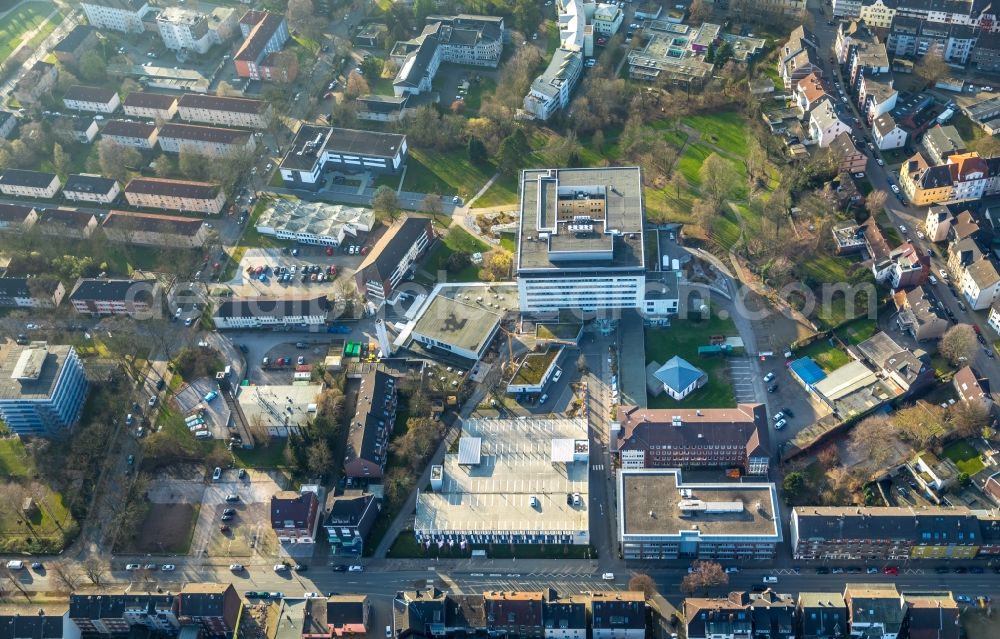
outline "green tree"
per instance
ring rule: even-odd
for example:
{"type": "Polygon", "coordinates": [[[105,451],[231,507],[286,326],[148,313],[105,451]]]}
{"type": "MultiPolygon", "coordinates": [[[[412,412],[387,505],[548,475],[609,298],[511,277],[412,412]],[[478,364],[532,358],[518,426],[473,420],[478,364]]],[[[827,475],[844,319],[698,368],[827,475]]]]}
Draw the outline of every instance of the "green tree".
{"type": "Polygon", "coordinates": [[[107,67],[105,61],[97,49],[93,49],[83,54],[79,60],[79,71],[81,78],[90,83],[103,83],[107,78],[107,67]]]}
{"type": "Polygon", "coordinates": [[[372,80],[376,80],[381,77],[385,62],[383,59],[370,55],[362,61],[360,68],[366,78],[371,78],[372,80]]]}
{"type": "Polygon", "coordinates": [[[179,154],[178,165],[179,170],[187,179],[194,180],[204,180],[208,177],[209,169],[208,157],[194,152],[186,148],[182,148],[179,154]]]}
{"type": "Polygon", "coordinates": [[[70,171],[71,160],[69,156],[64,150],[61,144],[57,143],[53,147],[53,158],[52,162],[55,170],[61,177],[65,177],[70,171]]]}
{"type": "Polygon", "coordinates": [[[393,452],[405,459],[411,470],[415,472],[419,469],[434,450],[442,433],[440,423],[428,417],[420,417],[418,418],[408,418],[406,426],[406,433],[394,441],[391,445],[393,452]]]}
{"type": "Polygon", "coordinates": [[[418,23],[421,23],[430,15],[437,12],[437,4],[436,0],[415,0],[413,4],[413,9],[414,15],[418,23]]]}
{"type": "Polygon", "coordinates": [[[162,178],[172,178],[176,176],[178,169],[177,162],[170,156],[163,154],[155,159],[155,176],[162,178]]]}
{"type": "Polygon", "coordinates": [[[530,146],[522,129],[518,128],[508,136],[502,140],[498,149],[496,159],[498,170],[506,176],[515,176],[524,165],[527,157],[531,152],[530,146]]]}
{"type": "Polygon", "coordinates": [[[484,165],[488,160],[488,153],[486,147],[480,139],[472,135],[468,140],[467,149],[469,160],[475,165],[484,165]]]}
{"type": "Polygon", "coordinates": [[[376,190],[372,199],[372,208],[378,221],[392,221],[398,218],[399,214],[399,201],[396,191],[385,185],[381,185],[376,190]]]}
{"type": "Polygon", "coordinates": [[[514,23],[522,33],[527,34],[535,32],[540,24],[542,17],[540,5],[536,0],[517,0],[513,12],[514,23]]]}
{"type": "Polygon", "coordinates": [[[783,482],[783,488],[786,499],[790,501],[794,500],[800,496],[805,485],[805,479],[801,472],[794,471],[785,475],[783,482]]]}

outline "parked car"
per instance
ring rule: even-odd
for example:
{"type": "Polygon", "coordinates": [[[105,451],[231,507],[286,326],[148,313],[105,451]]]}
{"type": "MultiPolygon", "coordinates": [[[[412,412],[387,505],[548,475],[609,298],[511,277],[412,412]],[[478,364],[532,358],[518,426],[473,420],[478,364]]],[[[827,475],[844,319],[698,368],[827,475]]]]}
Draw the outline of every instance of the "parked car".
{"type": "Polygon", "coordinates": [[[360,572],[364,571],[364,567],[361,565],[351,565],[348,569],[349,572],[360,572]]]}
{"type": "MultiPolygon", "coordinates": [[[[246,568],[241,564],[233,564],[229,566],[229,570],[233,572],[242,572],[246,568]]],[[[249,591],[245,594],[249,597],[252,595],[249,591]]]]}
{"type": "Polygon", "coordinates": [[[172,564],[165,564],[160,567],[161,572],[162,571],[167,572],[171,572],[176,570],[176,566],[172,564]]]}
{"type": "Polygon", "coordinates": [[[212,477],[213,481],[218,481],[221,477],[222,471],[221,467],[215,467],[212,477]]]}
{"type": "Polygon", "coordinates": [[[775,377],[774,373],[772,372],[768,372],[763,378],[763,382],[767,383],[771,382],[775,377]]]}

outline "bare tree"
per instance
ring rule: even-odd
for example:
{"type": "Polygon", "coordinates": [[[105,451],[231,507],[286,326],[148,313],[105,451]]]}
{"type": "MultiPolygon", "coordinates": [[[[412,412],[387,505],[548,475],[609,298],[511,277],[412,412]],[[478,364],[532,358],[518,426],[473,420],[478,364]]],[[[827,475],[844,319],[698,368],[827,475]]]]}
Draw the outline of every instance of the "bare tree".
{"type": "Polygon", "coordinates": [[[15,588],[24,596],[27,601],[31,603],[31,596],[30,592],[26,590],[15,572],[9,568],[8,569],[5,564],[0,566],[0,576],[2,576],[15,588]]]}
{"type": "Polygon", "coordinates": [[[893,416],[892,420],[898,430],[907,440],[911,441],[916,449],[924,449],[946,432],[945,423],[945,411],[940,406],[921,401],[912,406],[897,411],[893,416]]]}
{"type": "Polygon", "coordinates": [[[652,598],[658,591],[656,583],[648,574],[642,573],[636,573],[629,579],[628,585],[629,591],[635,591],[642,592],[647,600],[652,598]]]}
{"type": "Polygon", "coordinates": [[[881,190],[874,190],[866,197],[865,206],[872,217],[876,217],[884,211],[887,197],[886,192],[881,190]]]}
{"type": "Polygon", "coordinates": [[[86,575],[93,585],[99,586],[103,584],[107,575],[107,568],[100,560],[95,557],[90,557],[82,565],[86,575]]]}
{"type": "Polygon", "coordinates": [[[958,365],[970,359],[975,353],[978,347],[975,331],[969,324],[956,324],[945,333],[938,344],[939,353],[953,364],[958,365]]]}
{"type": "Polygon", "coordinates": [[[962,437],[974,437],[980,435],[989,422],[990,412],[985,402],[974,400],[962,400],[951,406],[948,410],[948,421],[956,434],[962,437]]]}
{"type": "Polygon", "coordinates": [[[421,206],[421,210],[435,214],[442,212],[442,203],[440,194],[432,192],[426,195],[423,200],[421,206]]]}
{"type": "Polygon", "coordinates": [[[869,467],[881,467],[892,455],[892,448],[890,444],[894,439],[894,426],[888,417],[884,415],[874,415],[864,419],[853,428],[849,440],[849,449],[864,461],[865,465],[869,467]]]}
{"type": "Polygon", "coordinates": [[[680,591],[688,596],[700,591],[706,596],[711,588],[728,584],[728,575],[723,569],[721,565],[715,562],[698,560],[692,563],[691,570],[684,578],[680,586],[680,591]]]}
{"type": "Polygon", "coordinates": [[[914,74],[923,80],[926,86],[930,86],[942,79],[948,77],[950,70],[943,57],[942,53],[935,48],[931,48],[914,66],[914,74]]]}
{"type": "Polygon", "coordinates": [[[48,563],[48,570],[65,586],[67,591],[72,592],[76,590],[79,585],[79,578],[70,569],[66,562],[60,561],[48,563]]]}

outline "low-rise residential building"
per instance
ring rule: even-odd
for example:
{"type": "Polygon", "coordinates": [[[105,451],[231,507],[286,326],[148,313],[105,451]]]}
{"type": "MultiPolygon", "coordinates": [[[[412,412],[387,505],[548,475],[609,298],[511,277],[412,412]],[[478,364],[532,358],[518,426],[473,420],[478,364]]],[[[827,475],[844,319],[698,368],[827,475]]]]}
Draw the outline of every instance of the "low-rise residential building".
{"type": "Polygon", "coordinates": [[[894,584],[854,584],[848,583],[845,589],[844,596],[852,635],[868,637],[875,639],[896,639],[899,635],[905,614],[905,605],[894,584]]]}
{"type": "Polygon", "coordinates": [[[906,131],[896,123],[895,119],[888,112],[876,118],[873,123],[872,130],[873,137],[876,145],[880,150],[889,150],[903,147],[906,143],[907,135],[906,131]]]}
{"type": "Polygon", "coordinates": [[[251,153],[256,147],[255,139],[250,131],[174,123],[167,123],[160,128],[158,134],[158,143],[162,151],[170,153],[179,153],[183,150],[216,158],[222,158],[232,155],[251,153]]]}
{"type": "Polygon", "coordinates": [[[192,53],[203,55],[207,53],[212,46],[224,43],[232,37],[236,30],[236,9],[229,7],[215,7],[208,14],[198,10],[179,6],[169,6],[162,9],[156,17],[156,25],[165,49],[186,54],[192,53]]]}
{"type": "Polygon", "coordinates": [[[295,138],[279,165],[280,173],[285,187],[312,190],[318,190],[324,186],[330,171],[354,172],[367,171],[378,173],[397,173],[402,169],[407,157],[408,148],[405,135],[328,127],[322,127],[304,124],[298,130],[295,138]]]}
{"type": "Polygon", "coordinates": [[[947,207],[936,205],[928,207],[924,225],[924,230],[927,240],[931,242],[941,242],[948,239],[948,234],[953,222],[953,217],[947,207]]]}
{"type": "Polygon", "coordinates": [[[274,115],[273,109],[267,101],[235,97],[227,97],[189,93],[180,97],[177,108],[181,121],[198,122],[214,125],[261,129],[267,128],[274,115]]]}
{"type": "Polygon", "coordinates": [[[922,451],[914,455],[911,461],[911,468],[916,479],[924,488],[929,490],[940,491],[953,484],[958,479],[960,472],[955,463],[949,459],[940,457],[929,451],[922,451]]]}
{"type": "Polygon", "coordinates": [[[37,171],[8,168],[0,176],[0,192],[7,196],[53,199],[60,190],[61,184],[57,174],[37,171]]]}
{"type": "Polygon", "coordinates": [[[903,592],[902,597],[906,610],[899,636],[913,639],[923,637],[938,639],[958,639],[961,635],[961,623],[958,605],[953,595],[949,592],[903,592]]]}
{"type": "Polygon", "coordinates": [[[875,75],[877,76],[862,76],[858,84],[858,90],[857,103],[866,120],[870,124],[882,116],[890,113],[896,106],[898,98],[898,92],[894,89],[892,76],[875,75]]]}
{"type": "Polygon", "coordinates": [[[141,91],[134,91],[128,94],[123,104],[123,109],[126,115],[154,120],[170,121],[177,112],[178,96],[141,91]]]}
{"type": "Polygon", "coordinates": [[[799,592],[796,606],[796,628],[801,639],[841,639],[847,635],[848,626],[846,605],[843,594],[835,592],[799,592]]]}
{"type": "Polygon", "coordinates": [[[823,100],[824,97],[829,97],[827,88],[821,77],[811,73],[796,83],[793,94],[796,105],[799,111],[803,117],[807,117],[810,111],[823,100]]]}
{"type": "Polygon", "coordinates": [[[103,204],[111,204],[116,200],[121,190],[117,180],[97,175],[87,174],[72,174],[68,176],[62,192],[64,197],[69,200],[93,202],[103,204]]]}
{"type": "Polygon", "coordinates": [[[934,385],[936,380],[934,370],[929,361],[929,357],[925,351],[913,352],[903,347],[884,332],[878,332],[870,338],[858,344],[857,348],[868,362],[878,371],[885,380],[891,381],[898,395],[916,394],[934,385]]]}
{"type": "Polygon", "coordinates": [[[63,96],[63,102],[66,108],[71,110],[113,114],[119,107],[121,103],[116,90],[100,87],[73,85],[68,88],[63,96]]]}
{"type": "Polygon", "coordinates": [[[292,82],[297,74],[297,65],[288,67],[276,60],[276,54],[281,51],[290,34],[285,16],[266,11],[250,10],[240,19],[239,24],[244,40],[234,56],[234,65],[238,76],[255,80],[271,80],[283,82],[292,82]]]}
{"type": "Polygon", "coordinates": [[[136,207],[144,207],[180,211],[197,212],[213,215],[221,214],[226,200],[225,192],[220,185],[211,183],[159,178],[145,178],[139,177],[131,180],[125,187],[125,197],[129,204],[136,207]]]}
{"type": "Polygon", "coordinates": [[[381,501],[372,494],[349,490],[342,495],[335,497],[324,524],[328,539],[335,555],[345,555],[362,556],[364,542],[381,510],[381,501]]]}
{"type": "Polygon", "coordinates": [[[917,510],[906,507],[816,507],[811,506],[793,508],[790,527],[790,538],[794,558],[804,560],[905,561],[909,559],[966,559],[975,557],[982,542],[977,517],[966,508],[927,507],[917,510]]]}
{"type": "MultiPolygon", "coordinates": [[[[322,615],[325,620],[325,627],[332,637],[368,636],[375,632],[374,625],[371,615],[371,601],[367,595],[338,595],[332,593],[325,601],[325,615],[322,615]]],[[[321,615],[313,614],[307,616],[317,620],[321,615]]],[[[323,604],[323,599],[317,599],[317,603],[323,604]]]]}
{"type": "Polygon", "coordinates": [[[75,285],[68,299],[78,313],[97,315],[122,315],[137,319],[150,319],[159,311],[159,287],[155,280],[93,279],[81,278],[75,285]]]}
{"type": "Polygon", "coordinates": [[[898,314],[896,318],[896,322],[901,331],[908,333],[915,339],[920,342],[940,339],[951,325],[945,314],[936,304],[934,298],[921,287],[917,287],[909,291],[897,291],[892,295],[898,314]]]}
{"type": "Polygon", "coordinates": [[[866,154],[857,147],[851,139],[849,132],[843,132],[834,137],[830,145],[830,147],[835,154],[839,161],[839,170],[852,174],[866,170],[868,158],[866,154]]]}
{"type": "Polygon", "coordinates": [[[993,402],[990,390],[990,380],[985,377],[980,377],[971,366],[967,365],[955,372],[952,382],[960,400],[970,402],[982,403],[991,409],[993,402]]]}
{"type": "Polygon", "coordinates": [[[33,277],[0,277],[0,307],[11,308],[54,308],[58,306],[66,292],[62,284],[57,278],[49,276],[35,276],[33,277]]]}
{"type": "Polygon", "coordinates": [[[681,469],[676,468],[623,468],[617,475],[617,510],[619,538],[623,558],[627,560],[672,560],[692,558],[723,560],[771,559],[783,537],[781,520],[775,515],[778,507],[775,484],[748,478],[740,483],[683,481],[681,469]],[[697,520],[697,527],[692,527],[692,520],[697,520]]]}
{"type": "Polygon", "coordinates": [[[89,144],[93,142],[97,135],[99,130],[96,119],[92,116],[77,116],[63,116],[55,118],[53,124],[53,128],[63,132],[70,137],[76,142],[82,144],[89,144]]]}
{"type": "Polygon", "coordinates": [[[726,597],[706,597],[702,598],[688,597],[684,599],[683,614],[686,621],[686,636],[690,639],[713,639],[720,638],[733,639],[737,637],[750,637],[754,634],[751,616],[748,611],[749,597],[746,592],[732,592],[726,597]]]}
{"type": "Polygon", "coordinates": [[[9,342],[0,347],[0,417],[11,431],[20,436],[55,436],[64,434],[79,420],[87,394],[88,385],[82,364],[73,346],[49,345],[43,341],[22,345],[9,342]]]}
{"type": "Polygon", "coordinates": [[[89,239],[98,227],[97,217],[91,212],[57,208],[47,208],[39,211],[37,215],[37,229],[43,234],[75,239],[89,239]]]}
{"type": "Polygon", "coordinates": [[[430,218],[419,216],[407,216],[394,224],[379,239],[359,266],[355,274],[355,282],[359,293],[380,307],[399,284],[415,267],[416,262],[426,251],[434,239],[433,225],[430,218]]]}
{"type": "Polygon", "coordinates": [[[18,232],[27,230],[36,224],[38,217],[37,211],[31,206],[0,203],[0,231],[11,232],[18,232]]]}
{"type": "Polygon", "coordinates": [[[621,406],[618,412],[619,418],[612,431],[612,452],[618,455],[623,469],[660,468],[738,468],[751,475],[767,474],[770,454],[768,425],[765,406],[761,404],[741,404],[734,408],[720,409],[645,409],[634,406],[621,406]]]}
{"type": "Polygon", "coordinates": [[[995,73],[1000,70],[1000,34],[992,32],[983,31],[979,35],[971,54],[971,59],[979,71],[985,73],[995,73]]]}
{"type": "Polygon", "coordinates": [[[615,592],[596,592],[591,594],[591,622],[593,639],[644,639],[646,631],[646,605],[644,593],[633,591],[619,591],[615,592]]]}
{"type": "Polygon", "coordinates": [[[228,300],[218,305],[213,314],[212,318],[217,330],[266,328],[304,324],[315,326],[326,324],[329,307],[326,296],[313,298],[291,299],[257,298],[235,299],[228,300]]]}
{"type": "Polygon", "coordinates": [[[271,526],[281,544],[315,544],[323,507],[320,502],[319,487],[314,485],[303,485],[299,492],[291,491],[283,491],[273,494],[270,501],[270,518],[271,526]]]}
{"type": "Polygon", "coordinates": [[[930,273],[930,258],[911,242],[906,242],[891,251],[884,261],[873,261],[873,271],[878,282],[886,284],[894,289],[906,289],[924,284],[927,280],[930,273]]]}
{"type": "Polygon", "coordinates": [[[202,219],[145,213],[111,210],[103,220],[102,229],[105,235],[109,240],[123,243],[174,248],[194,248],[204,246],[210,231],[202,219]]]}
{"type": "Polygon", "coordinates": [[[993,329],[996,333],[1000,334],[1000,304],[994,304],[989,311],[987,322],[988,326],[993,329]]]}
{"type": "Polygon", "coordinates": [[[97,35],[98,29],[90,25],[77,25],[52,48],[51,52],[61,64],[76,65],[84,53],[97,47],[98,43],[97,35]]]}
{"type": "Polygon", "coordinates": [[[14,114],[8,111],[0,111],[0,139],[10,139],[18,125],[17,119],[14,114]]]}
{"type": "Polygon", "coordinates": [[[123,120],[109,120],[101,131],[102,140],[109,140],[119,145],[144,149],[153,149],[157,142],[158,134],[155,124],[147,122],[138,122],[123,120]]]}
{"type": "Polygon", "coordinates": [[[936,164],[942,164],[947,162],[948,157],[957,154],[964,154],[968,151],[964,141],[956,128],[951,125],[939,125],[929,128],[923,136],[922,145],[927,155],[929,162],[936,164]]]}
{"type": "Polygon", "coordinates": [[[55,64],[39,60],[34,63],[21,77],[15,85],[13,92],[15,98],[23,105],[29,105],[37,103],[43,96],[49,94],[55,86],[58,76],[58,70],[55,64]]]}
{"type": "Polygon", "coordinates": [[[955,281],[961,281],[963,277],[965,269],[974,263],[984,259],[984,254],[976,242],[973,238],[965,238],[949,243],[947,250],[947,265],[948,269],[955,281]]]}
{"type": "Polygon", "coordinates": [[[376,479],[382,477],[388,454],[388,438],[393,426],[396,414],[398,389],[396,379],[388,374],[377,370],[364,375],[361,380],[355,412],[349,423],[344,463],[344,475],[356,479],[376,479]]]}
{"type": "Polygon", "coordinates": [[[85,0],[81,6],[89,24],[100,30],[109,30],[130,33],[142,33],[145,29],[143,19],[151,9],[147,0],[85,0]]]}
{"type": "Polygon", "coordinates": [[[231,583],[186,583],[177,595],[176,609],[178,617],[184,621],[184,625],[193,624],[197,629],[199,635],[211,639],[221,639],[234,634],[242,605],[241,597],[231,583]]]}

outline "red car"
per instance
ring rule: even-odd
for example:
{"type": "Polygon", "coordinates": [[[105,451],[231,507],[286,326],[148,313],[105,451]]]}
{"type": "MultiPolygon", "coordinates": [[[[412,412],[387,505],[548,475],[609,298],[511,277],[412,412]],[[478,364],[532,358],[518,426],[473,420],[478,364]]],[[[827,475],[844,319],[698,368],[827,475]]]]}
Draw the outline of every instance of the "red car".
{"type": "Polygon", "coordinates": [[[332,256],[334,254],[334,250],[333,247],[327,247],[326,249],[326,253],[328,256],[332,256]]]}
{"type": "Polygon", "coordinates": [[[889,566],[885,568],[884,568],[883,572],[887,575],[894,575],[892,576],[898,575],[899,571],[898,567],[893,566],[889,566]]]}

